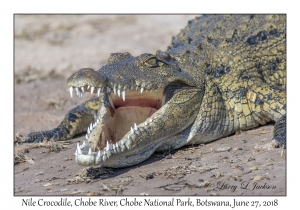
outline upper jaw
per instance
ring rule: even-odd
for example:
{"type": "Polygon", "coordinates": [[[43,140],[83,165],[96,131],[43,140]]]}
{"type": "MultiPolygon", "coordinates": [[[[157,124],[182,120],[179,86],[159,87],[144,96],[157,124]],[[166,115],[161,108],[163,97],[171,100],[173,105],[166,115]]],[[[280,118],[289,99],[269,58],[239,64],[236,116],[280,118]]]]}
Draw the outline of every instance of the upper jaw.
{"type": "Polygon", "coordinates": [[[85,68],[80,70],[69,77],[67,82],[69,87],[71,97],[73,97],[74,90],[77,97],[82,97],[84,92],[89,92],[92,94],[96,93],[99,97],[101,93],[107,92],[108,93],[112,92],[120,97],[125,101],[126,99],[126,91],[134,91],[132,90],[140,91],[140,93],[147,92],[157,91],[159,89],[163,89],[167,85],[167,81],[156,82],[152,84],[148,82],[146,83],[141,81],[137,79],[130,82],[119,81],[119,82],[108,81],[105,76],[98,74],[100,73],[93,70],[94,69],[85,68]]]}

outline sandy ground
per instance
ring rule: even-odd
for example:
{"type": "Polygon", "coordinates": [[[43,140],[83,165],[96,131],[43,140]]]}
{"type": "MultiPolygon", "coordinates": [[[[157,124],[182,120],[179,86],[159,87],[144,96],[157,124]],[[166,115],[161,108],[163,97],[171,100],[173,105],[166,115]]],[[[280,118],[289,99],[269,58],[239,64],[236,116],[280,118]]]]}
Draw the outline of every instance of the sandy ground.
{"type": "Polygon", "coordinates": [[[79,69],[85,67],[90,67],[96,69],[105,64],[110,52],[130,52],[133,56],[145,52],[154,53],[158,49],[165,50],[171,39],[172,35],[176,35],[193,15],[138,16],[72,15],[15,15],[15,78],[14,117],[15,145],[14,194],[19,195],[286,195],[286,158],[281,156],[281,150],[270,147],[269,142],[272,137],[273,125],[271,124],[224,138],[206,145],[180,148],[180,150],[156,153],[143,163],[123,169],[95,169],[91,170],[75,164],[74,155],[76,142],[84,140],[83,134],[67,142],[47,143],[35,145],[18,143],[19,139],[30,132],[51,129],[60,123],[67,111],[89,98],[89,94],[85,94],[83,98],[70,98],[66,83],[68,76],[79,69]],[[87,176],[87,171],[94,171],[87,176]]]}

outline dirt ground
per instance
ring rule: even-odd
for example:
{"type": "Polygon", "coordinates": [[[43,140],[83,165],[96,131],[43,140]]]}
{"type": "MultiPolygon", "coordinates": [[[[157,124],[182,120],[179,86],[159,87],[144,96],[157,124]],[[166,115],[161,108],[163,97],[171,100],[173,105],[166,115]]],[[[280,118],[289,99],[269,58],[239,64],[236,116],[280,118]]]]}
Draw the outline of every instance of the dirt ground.
{"type": "Polygon", "coordinates": [[[15,15],[15,63],[14,110],[15,152],[14,181],[14,195],[158,195],[286,195],[286,158],[281,153],[281,149],[271,148],[269,142],[272,137],[273,125],[271,124],[224,138],[206,145],[197,145],[163,153],[155,153],[146,161],[131,167],[120,169],[89,169],[75,164],[75,159],[76,142],[82,142],[84,135],[78,136],[70,141],[43,143],[35,145],[29,144],[21,144],[19,139],[30,132],[51,129],[60,123],[67,111],[91,97],[88,93],[82,98],[75,97],[71,98],[67,89],[66,80],[72,73],[83,67],[99,68],[106,63],[110,52],[129,52],[133,55],[147,52],[154,53],[158,49],[165,50],[171,39],[172,35],[176,35],[194,16],[190,15],[109,15],[15,15]]]}

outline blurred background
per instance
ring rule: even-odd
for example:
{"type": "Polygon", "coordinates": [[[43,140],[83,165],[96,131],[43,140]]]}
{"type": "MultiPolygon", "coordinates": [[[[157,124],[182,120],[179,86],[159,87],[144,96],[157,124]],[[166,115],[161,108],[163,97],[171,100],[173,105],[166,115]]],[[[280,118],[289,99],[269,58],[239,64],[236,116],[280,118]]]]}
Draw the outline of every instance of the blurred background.
{"type": "Polygon", "coordinates": [[[167,45],[171,43],[171,38],[187,25],[188,20],[193,19],[196,15],[15,15],[15,81],[17,84],[30,81],[36,79],[41,79],[53,75],[59,75],[67,77],[79,69],[85,67],[89,67],[98,70],[100,66],[105,64],[110,53],[115,52],[128,52],[136,56],[142,53],[155,53],[157,49],[165,50],[167,45]]]}

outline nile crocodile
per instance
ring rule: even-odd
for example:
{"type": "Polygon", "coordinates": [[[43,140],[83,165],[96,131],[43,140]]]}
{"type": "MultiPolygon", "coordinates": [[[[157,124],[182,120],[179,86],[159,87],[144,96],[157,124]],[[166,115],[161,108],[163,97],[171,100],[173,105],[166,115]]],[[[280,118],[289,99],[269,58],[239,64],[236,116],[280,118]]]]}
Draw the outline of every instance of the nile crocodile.
{"type": "Polygon", "coordinates": [[[91,92],[98,96],[87,101],[69,112],[59,126],[53,130],[29,133],[24,139],[25,142],[39,142],[45,139],[58,140],[71,139],[74,135],[87,131],[86,137],[82,145],[77,144],[76,157],[76,162],[81,165],[100,165],[117,168],[133,165],[144,161],[156,151],[179,148],[186,145],[207,143],[232,134],[239,130],[248,130],[267,123],[271,120],[275,122],[274,132],[272,142],[281,147],[286,148],[286,15],[203,15],[188,22],[187,26],[175,37],[165,51],[158,50],[155,54],[145,53],[135,57],[128,53],[111,53],[106,64],[97,71],[89,68],[84,68],[75,73],[68,78],[68,84],[72,98],[74,91],[80,98],[84,92],[91,92]]]}

